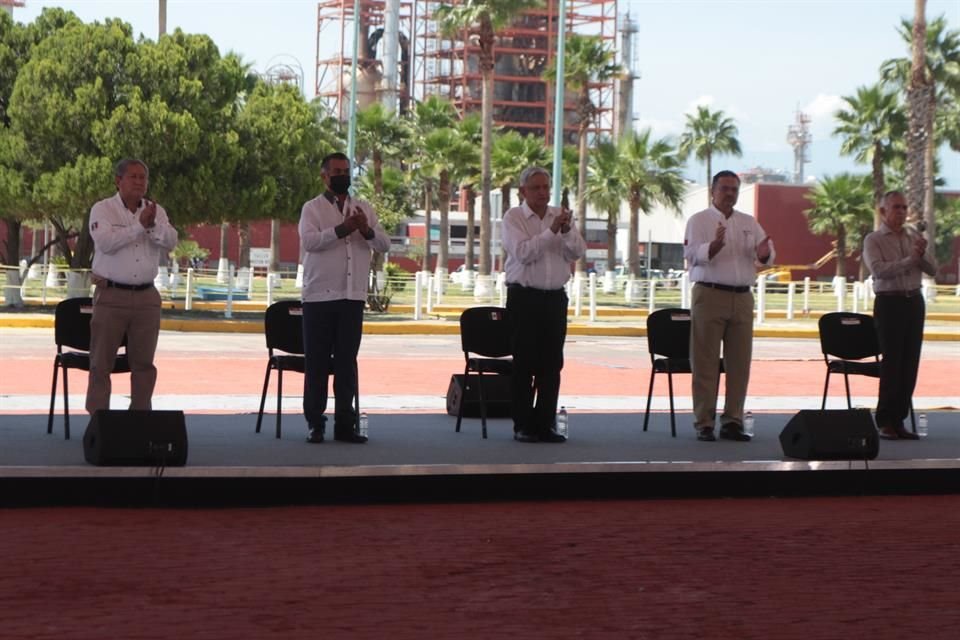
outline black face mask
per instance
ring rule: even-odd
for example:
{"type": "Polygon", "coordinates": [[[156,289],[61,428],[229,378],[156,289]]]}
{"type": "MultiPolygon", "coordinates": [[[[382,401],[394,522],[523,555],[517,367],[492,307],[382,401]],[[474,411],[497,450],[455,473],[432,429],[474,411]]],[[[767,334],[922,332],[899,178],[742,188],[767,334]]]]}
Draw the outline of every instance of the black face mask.
{"type": "Polygon", "coordinates": [[[351,185],[351,179],[349,175],[338,175],[329,177],[329,187],[332,192],[339,195],[347,194],[351,185]]]}

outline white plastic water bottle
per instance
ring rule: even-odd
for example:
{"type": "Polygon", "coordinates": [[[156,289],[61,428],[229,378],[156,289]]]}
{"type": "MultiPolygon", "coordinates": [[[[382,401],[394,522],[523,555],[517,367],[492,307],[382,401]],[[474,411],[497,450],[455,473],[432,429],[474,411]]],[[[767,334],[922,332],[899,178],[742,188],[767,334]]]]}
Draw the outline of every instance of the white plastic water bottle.
{"type": "Polygon", "coordinates": [[[556,424],[555,428],[557,433],[565,438],[568,437],[569,429],[569,417],[565,406],[561,406],[556,418],[556,424]]]}
{"type": "Polygon", "coordinates": [[[744,416],[743,423],[743,429],[745,434],[750,436],[754,436],[754,417],[751,411],[747,411],[744,416]]]}
{"type": "Polygon", "coordinates": [[[917,418],[917,433],[920,438],[927,437],[928,433],[928,421],[926,413],[921,413],[917,418]]]}
{"type": "Polygon", "coordinates": [[[361,412],[359,416],[358,423],[358,435],[365,437],[369,437],[369,421],[366,412],[361,412]]]}

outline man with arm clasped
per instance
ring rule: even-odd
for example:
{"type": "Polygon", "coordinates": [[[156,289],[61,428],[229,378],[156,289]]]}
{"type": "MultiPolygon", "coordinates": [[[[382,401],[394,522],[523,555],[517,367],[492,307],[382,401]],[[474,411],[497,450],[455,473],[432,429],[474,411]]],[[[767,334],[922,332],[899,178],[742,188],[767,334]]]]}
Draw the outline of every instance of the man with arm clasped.
{"type": "Polygon", "coordinates": [[[917,435],[904,428],[917,378],[922,344],[925,313],[925,304],[921,291],[921,274],[936,275],[936,264],[922,235],[908,232],[904,225],[907,214],[907,202],[902,192],[890,191],[883,196],[880,210],[882,221],[880,228],[867,236],[864,242],[864,259],[872,275],[875,295],[874,316],[882,355],[876,421],[880,437],[887,439],[917,439],[917,435]]]}
{"type": "Polygon", "coordinates": [[[555,421],[566,331],[568,299],[564,287],[570,275],[570,264],[585,254],[586,245],[572,221],[571,211],[547,205],[550,199],[550,174],[542,168],[530,167],[521,172],[519,189],[524,198],[524,203],[507,211],[502,222],[502,236],[506,255],[507,306],[513,333],[512,415],[516,440],[523,442],[564,442],[566,438],[555,431],[555,421]]]}
{"type": "Polygon", "coordinates": [[[91,325],[90,364],[86,409],[90,413],[110,408],[111,374],[119,347],[126,335],[128,360],[131,370],[131,410],[150,410],[157,376],[154,360],[160,327],[161,297],[154,285],[161,257],[176,246],[178,237],[163,208],[145,197],[149,184],[149,172],[145,163],[136,159],[123,159],[115,166],[114,177],[117,194],[92,205],[89,226],[95,249],[92,267],[92,278],[95,288],[91,325]]]}
{"type": "Polygon", "coordinates": [[[712,178],[712,206],[693,215],[686,225],[684,252],[694,283],[691,310],[691,338],[692,392],[697,440],[714,441],[720,355],[722,346],[726,388],[724,409],[721,419],[720,438],[747,442],[752,438],[743,430],[743,415],[752,354],[754,300],[750,288],[756,276],[757,264],[772,264],[775,252],[771,241],[754,217],[733,209],[738,199],[740,180],[732,171],[720,171],[712,178]]]}
{"type": "Polygon", "coordinates": [[[301,249],[304,253],[303,299],[303,327],[305,355],[304,410],[309,429],[308,442],[317,443],[324,441],[331,353],[333,353],[335,409],[334,439],[345,442],[364,443],[368,439],[357,432],[353,401],[357,394],[357,357],[361,341],[363,317],[372,250],[383,252],[389,248],[390,240],[381,227],[370,204],[349,196],[351,169],[349,160],[344,153],[334,153],[323,158],[321,172],[326,192],[304,204],[299,223],[301,249]]]}

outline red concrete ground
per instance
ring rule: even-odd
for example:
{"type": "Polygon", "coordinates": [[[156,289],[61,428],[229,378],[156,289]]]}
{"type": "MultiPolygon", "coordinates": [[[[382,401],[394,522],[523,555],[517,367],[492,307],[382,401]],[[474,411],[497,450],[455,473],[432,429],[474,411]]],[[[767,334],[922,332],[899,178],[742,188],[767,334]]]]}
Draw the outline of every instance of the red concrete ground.
{"type": "MultiPolygon", "coordinates": [[[[156,360],[159,373],[156,395],[190,394],[260,394],[266,360],[266,349],[240,356],[220,353],[171,354],[161,347],[156,360]]],[[[455,350],[445,355],[433,355],[428,359],[409,354],[386,357],[361,353],[359,365],[364,395],[444,394],[452,372],[462,372],[463,358],[455,350]]],[[[645,351],[634,353],[613,365],[570,355],[568,351],[561,392],[570,395],[611,395],[645,396],[649,377],[649,359],[645,351]]],[[[760,396],[821,396],[826,368],[821,360],[753,360],[749,394],[760,396]]],[[[47,347],[42,355],[16,357],[16,373],[2,373],[2,392],[8,394],[49,394],[52,371],[52,351],[47,347]]],[[[924,358],[920,369],[916,397],[944,397],[957,395],[955,358],[924,358]]],[[[851,393],[856,396],[871,396],[877,393],[877,380],[854,375],[851,379],[851,393]]],[[[70,378],[71,393],[84,394],[86,389],[86,375],[72,371],[70,378]]],[[[129,393],[129,376],[120,375],[113,378],[114,390],[119,393],[129,393]]],[[[831,396],[843,394],[843,380],[838,376],[832,380],[831,396]]],[[[689,396],[689,377],[682,377],[678,393],[689,396]]],[[[655,393],[666,396],[666,379],[658,382],[655,393]]]]}
{"type": "Polygon", "coordinates": [[[29,509],[0,511],[0,639],[7,640],[138,638],[554,638],[907,639],[958,638],[960,611],[957,576],[960,569],[960,496],[840,498],[566,502],[314,507],[215,510],[29,509]]]}

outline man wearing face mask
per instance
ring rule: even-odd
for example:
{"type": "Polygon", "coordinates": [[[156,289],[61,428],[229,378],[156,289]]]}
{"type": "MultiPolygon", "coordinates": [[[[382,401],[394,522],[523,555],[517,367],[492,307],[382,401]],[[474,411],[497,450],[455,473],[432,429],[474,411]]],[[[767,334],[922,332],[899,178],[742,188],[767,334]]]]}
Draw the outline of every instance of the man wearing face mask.
{"type": "Polygon", "coordinates": [[[351,166],[344,153],[331,153],[321,162],[321,175],[327,189],[325,193],[303,204],[299,225],[299,231],[303,261],[303,328],[305,353],[304,412],[309,428],[308,443],[323,442],[325,431],[330,354],[333,353],[335,406],[334,413],[334,440],[363,444],[367,439],[356,431],[357,418],[353,406],[357,391],[357,357],[361,341],[363,315],[372,250],[383,252],[389,248],[389,238],[380,226],[370,204],[349,196],[351,166]]]}

